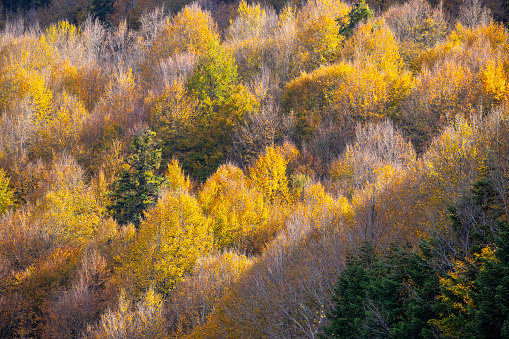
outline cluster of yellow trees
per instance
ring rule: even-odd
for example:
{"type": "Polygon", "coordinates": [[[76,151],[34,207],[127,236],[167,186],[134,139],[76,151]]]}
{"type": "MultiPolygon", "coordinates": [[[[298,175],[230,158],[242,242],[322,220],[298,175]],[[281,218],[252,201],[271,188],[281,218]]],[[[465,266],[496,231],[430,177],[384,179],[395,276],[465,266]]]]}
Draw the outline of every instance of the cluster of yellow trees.
{"type": "Polygon", "coordinates": [[[446,19],[441,9],[421,0],[395,2],[364,22],[358,23],[350,37],[339,36],[335,18],[347,16],[352,7],[339,0],[313,0],[276,9],[242,1],[231,15],[227,27],[219,29],[210,12],[193,3],[172,16],[160,10],[141,15],[136,30],[123,23],[109,29],[89,18],[79,27],[62,20],[43,29],[26,26],[22,19],[8,22],[0,37],[0,337],[11,338],[293,338],[316,338],[327,321],[335,283],[349,253],[368,240],[383,254],[393,242],[416,246],[420,238],[450,228],[447,207],[455,203],[481,175],[493,168],[493,181],[505,196],[509,179],[509,34],[503,25],[489,20],[489,11],[481,6],[460,7],[457,17],[446,19]],[[111,192],[123,169],[128,169],[129,147],[136,133],[148,128],[154,131],[162,152],[162,182],[157,200],[145,213],[139,227],[129,224],[120,227],[109,212],[111,192]]]}

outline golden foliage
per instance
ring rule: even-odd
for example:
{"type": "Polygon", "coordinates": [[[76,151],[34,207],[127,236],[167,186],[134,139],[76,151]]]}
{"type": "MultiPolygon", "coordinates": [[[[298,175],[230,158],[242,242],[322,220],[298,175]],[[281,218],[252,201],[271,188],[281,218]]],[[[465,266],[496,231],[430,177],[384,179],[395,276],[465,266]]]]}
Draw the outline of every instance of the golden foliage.
{"type": "Polygon", "coordinates": [[[265,9],[259,4],[248,5],[246,1],[242,0],[239,4],[237,11],[237,16],[228,29],[227,36],[229,40],[235,39],[237,42],[246,39],[250,39],[264,38],[263,34],[268,33],[266,26],[270,24],[268,21],[268,16],[265,9]]]}
{"type": "Polygon", "coordinates": [[[9,186],[10,179],[5,175],[5,171],[1,168],[0,169],[0,215],[1,215],[10,207],[14,205],[14,196],[13,191],[9,186]]]}
{"type": "Polygon", "coordinates": [[[485,150],[484,142],[478,139],[476,128],[464,118],[458,116],[452,125],[445,129],[441,136],[435,139],[429,150],[418,163],[412,174],[415,180],[420,183],[417,193],[419,197],[416,205],[422,204],[420,209],[429,211],[425,221],[422,221],[422,227],[430,231],[444,229],[449,222],[448,213],[443,207],[451,204],[471,186],[486,165],[488,154],[485,150]]]}
{"type": "Polygon", "coordinates": [[[341,1],[331,0],[317,0],[310,1],[298,12],[296,16],[298,49],[296,61],[300,68],[307,71],[311,71],[320,65],[334,60],[342,42],[342,36],[338,35],[338,29],[334,20],[338,17],[342,17],[348,13],[349,7],[341,1]]]}
{"type": "Polygon", "coordinates": [[[189,192],[191,187],[191,183],[189,177],[185,176],[180,165],[176,159],[172,159],[172,160],[168,165],[167,171],[165,172],[164,179],[164,186],[169,188],[171,190],[177,192],[189,192]]]}
{"type": "Polygon", "coordinates": [[[441,41],[446,38],[448,28],[444,13],[438,8],[433,8],[426,0],[411,0],[399,6],[394,6],[383,14],[385,21],[398,41],[400,46],[400,52],[405,63],[412,68],[416,68],[415,59],[424,51],[431,48],[441,41]]]}
{"type": "Polygon", "coordinates": [[[195,105],[191,99],[185,95],[185,89],[181,83],[174,83],[169,86],[165,86],[164,90],[158,97],[149,96],[146,101],[151,113],[150,120],[151,125],[158,136],[170,142],[188,133],[193,127],[198,115],[198,111],[195,105]]]}
{"type": "Polygon", "coordinates": [[[90,243],[99,227],[104,208],[99,205],[91,189],[84,184],[83,179],[83,171],[71,158],[65,158],[58,163],[50,174],[52,183],[44,198],[37,207],[41,209],[41,218],[42,230],[54,241],[61,244],[70,245],[77,247],[85,246],[90,243]]]}
{"type": "Polygon", "coordinates": [[[265,203],[263,194],[253,188],[248,180],[240,169],[230,164],[222,166],[208,179],[198,197],[205,213],[212,218],[212,229],[216,246],[220,249],[234,248],[244,253],[260,253],[265,245],[271,239],[266,237],[274,234],[273,230],[269,230],[269,208],[265,203]]]}
{"type": "Polygon", "coordinates": [[[128,299],[124,290],[120,292],[117,309],[108,309],[101,317],[99,324],[94,328],[88,330],[86,338],[131,338],[135,339],[150,338],[156,338],[160,339],[169,338],[166,332],[166,320],[164,316],[164,304],[162,296],[150,288],[137,303],[128,299]]]}
{"type": "Polygon", "coordinates": [[[268,203],[291,203],[293,199],[288,183],[288,179],[286,171],[288,162],[294,157],[298,155],[298,151],[293,145],[285,144],[285,147],[274,147],[270,146],[265,149],[265,154],[261,155],[249,170],[250,177],[254,184],[262,193],[268,203]]]}
{"type": "Polygon", "coordinates": [[[170,21],[168,20],[167,24],[160,37],[157,38],[153,45],[152,51],[157,54],[158,58],[166,57],[170,55],[185,52],[192,52],[201,54],[213,45],[218,43],[219,38],[216,26],[212,18],[208,12],[202,10],[196,5],[186,7],[181,11],[170,21]]]}
{"type": "Polygon", "coordinates": [[[57,45],[72,44],[78,39],[78,28],[74,25],[66,21],[61,21],[56,24],[52,24],[46,29],[45,36],[47,42],[51,45],[57,45]]]}
{"type": "MultiPolygon", "coordinates": [[[[501,24],[457,26],[449,34],[443,13],[418,0],[394,7],[374,20],[357,26],[348,40],[338,35],[334,19],[348,13],[348,5],[338,0],[313,0],[299,6],[283,8],[278,15],[268,7],[241,1],[223,42],[211,14],[192,4],[167,20],[161,11],[156,22],[145,21],[139,31],[129,30],[126,22],[110,33],[89,23],[81,30],[65,21],[41,31],[10,23],[0,35],[0,250],[0,320],[15,318],[18,337],[55,336],[59,309],[75,301],[71,311],[79,314],[84,302],[101,301],[91,319],[123,288],[117,306],[103,313],[97,325],[74,336],[135,338],[150,337],[315,337],[321,328],[324,311],[340,270],[344,267],[345,250],[370,239],[381,252],[394,242],[416,243],[419,237],[448,227],[448,206],[457,201],[491,162],[505,171],[507,155],[508,34],[501,24]],[[162,139],[167,165],[162,195],[137,232],[131,224],[121,228],[105,216],[106,190],[123,158],[130,136],[148,123],[162,139]],[[76,290],[78,263],[89,250],[100,252],[102,278],[101,283],[76,290]],[[264,149],[245,171],[227,162],[233,158],[234,134],[242,135],[250,156],[264,149]],[[175,158],[188,170],[193,168],[204,184],[196,189],[175,158]],[[303,155],[295,166],[299,151],[288,143],[276,147],[286,137],[299,141],[303,155]],[[318,176],[309,169],[315,160],[323,167],[318,176]],[[402,135],[410,137],[419,151],[418,160],[411,144],[402,135]],[[16,310],[3,317],[11,302],[16,310]],[[401,131],[392,127],[387,118],[400,125],[401,131]],[[7,211],[16,198],[19,205],[7,211]],[[357,124],[355,140],[350,139],[357,124]]],[[[465,263],[457,262],[448,279],[442,279],[443,300],[452,295],[461,301],[452,307],[459,312],[467,312],[475,286],[464,282],[465,263]]],[[[143,0],[130,9],[128,1],[116,1],[117,19],[130,12],[136,25],[140,7],[156,2],[143,0]]],[[[479,261],[493,258],[491,249],[484,248],[479,261]]],[[[445,335],[453,332],[439,323],[445,335]]],[[[507,184],[501,169],[500,183],[507,184]]]]}
{"type": "Polygon", "coordinates": [[[506,77],[504,69],[502,64],[495,65],[494,60],[489,60],[486,64],[485,69],[481,73],[480,79],[483,85],[483,88],[489,98],[491,96],[491,100],[495,102],[500,102],[506,95],[506,77]]]}
{"type": "Polygon", "coordinates": [[[341,51],[341,62],[333,65],[323,66],[310,74],[304,73],[299,77],[290,82],[285,88],[283,99],[287,110],[293,110],[297,119],[297,130],[299,137],[306,140],[325,118],[331,119],[335,122],[350,123],[357,121],[379,121],[389,116],[394,116],[402,102],[410,92],[413,85],[413,78],[410,72],[404,69],[399,52],[398,44],[382,20],[379,24],[369,23],[362,25],[355,31],[354,36],[347,41],[341,51]]]}
{"type": "Polygon", "coordinates": [[[140,226],[139,232],[131,247],[130,251],[123,256],[118,276],[119,284],[126,286],[126,281],[136,294],[148,290],[150,286],[154,286],[155,290],[164,294],[169,293],[177,283],[183,280],[185,275],[193,270],[195,263],[200,257],[208,254],[212,244],[212,238],[210,234],[210,221],[203,214],[197,200],[186,192],[175,193],[170,192],[159,199],[155,207],[147,212],[146,218],[140,226]]]}
{"type": "Polygon", "coordinates": [[[296,115],[298,134],[301,139],[305,140],[309,138],[314,130],[319,126],[325,114],[333,102],[332,94],[346,77],[353,72],[353,68],[349,63],[340,63],[327,66],[322,66],[309,74],[304,72],[298,77],[294,79],[285,86],[283,93],[283,101],[284,105],[288,111],[292,111],[296,115]],[[306,97],[306,101],[301,99],[306,97]]]}
{"type": "Polygon", "coordinates": [[[48,116],[53,98],[51,90],[47,88],[44,78],[35,71],[28,70],[17,64],[10,64],[0,70],[0,85],[3,89],[0,95],[0,109],[6,109],[15,99],[20,98],[28,97],[36,109],[36,114],[38,122],[45,122],[48,116]]]}
{"type": "Polygon", "coordinates": [[[99,66],[92,63],[81,65],[78,68],[72,65],[68,59],[66,59],[61,62],[57,63],[53,66],[50,80],[50,84],[53,89],[64,90],[75,95],[80,99],[87,110],[91,112],[104,93],[108,80],[99,66]]]}
{"type": "Polygon", "coordinates": [[[402,100],[409,92],[413,84],[413,79],[409,72],[388,72],[380,71],[376,64],[369,62],[363,64],[358,62],[353,65],[353,70],[344,80],[332,94],[334,109],[339,112],[337,120],[346,122],[361,121],[380,121],[393,115],[393,109],[397,107],[402,100]]]}
{"type": "Polygon", "coordinates": [[[184,7],[172,20],[168,19],[165,27],[153,41],[146,54],[147,57],[142,64],[143,74],[143,78],[147,83],[153,78],[157,67],[162,59],[184,53],[191,53],[201,55],[214,46],[219,45],[219,35],[217,31],[217,27],[209,12],[203,10],[197,5],[192,5],[184,7]]]}
{"type": "Polygon", "coordinates": [[[31,150],[35,156],[47,159],[51,159],[56,152],[66,152],[78,158],[83,151],[80,144],[80,137],[85,119],[88,117],[88,113],[80,102],[73,96],[64,91],[53,102],[52,110],[45,122],[40,124],[36,133],[37,144],[34,145],[31,150]]]}

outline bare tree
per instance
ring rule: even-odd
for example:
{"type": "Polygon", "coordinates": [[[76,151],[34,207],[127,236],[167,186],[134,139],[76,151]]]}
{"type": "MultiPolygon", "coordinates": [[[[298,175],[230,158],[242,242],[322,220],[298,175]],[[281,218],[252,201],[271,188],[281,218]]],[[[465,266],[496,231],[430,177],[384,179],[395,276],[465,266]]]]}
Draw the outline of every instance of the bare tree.
{"type": "Polygon", "coordinates": [[[489,9],[484,6],[481,0],[464,0],[460,6],[458,19],[464,26],[469,27],[475,27],[481,25],[487,26],[490,22],[491,18],[491,14],[489,9]]]}

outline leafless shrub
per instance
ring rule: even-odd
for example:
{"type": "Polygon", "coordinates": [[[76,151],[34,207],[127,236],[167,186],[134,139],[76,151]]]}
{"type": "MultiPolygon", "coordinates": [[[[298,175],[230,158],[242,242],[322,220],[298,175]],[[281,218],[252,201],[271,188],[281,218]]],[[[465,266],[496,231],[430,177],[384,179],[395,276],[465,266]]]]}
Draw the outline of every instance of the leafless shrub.
{"type": "Polygon", "coordinates": [[[413,0],[401,5],[390,8],[384,15],[385,20],[391,31],[399,41],[402,54],[405,60],[409,63],[418,55],[419,51],[432,47],[445,39],[448,29],[447,23],[443,12],[438,8],[432,8],[425,0],[413,0]]]}
{"type": "Polygon", "coordinates": [[[108,54],[108,58],[111,65],[120,73],[125,73],[134,67],[140,58],[140,52],[135,33],[129,29],[125,21],[118,24],[118,26],[116,30],[109,33],[106,37],[106,43],[108,54]]]}
{"type": "Polygon", "coordinates": [[[354,138],[352,130],[345,129],[329,120],[330,121],[323,121],[315,130],[308,141],[302,147],[302,152],[303,163],[300,171],[304,173],[316,174],[318,178],[323,179],[327,178],[330,173],[331,165],[344,151],[346,146],[354,138]]]}
{"type": "Polygon", "coordinates": [[[164,316],[164,304],[161,297],[152,290],[149,290],[142,300],[135,302],[128,300],[125,294],[121,294],[117,308],[107,310],[102,314],[99,323],[93,326],[88,326],[87,330],[83,333],[83,338],[100,338],[123,339],[162,338],[168,338],[166,331],[166,326],[164,316]]]}
{"type": "MultiPolygon", "coordinates": [[[[28,311],[27,301],[20,294],[10,293],[12,294],[5,293],[0,294],[0,337],[5,338],[13,338],[22,331],[20,331],[28,320],[25,318],[28,311]]],[[[0,276],[1,278],[1,271],[0,276]]]]}
{"type": "Polygon", "coordinates": [[[225,252],[225,253],[213,255],[199,260],[192,275],[190,276],[173,291],[169,295],[166,304],[166,318],[168,319],[169,329],[171,333],[188,333],[197,326],[206,322],[208,316],[214,312],[216,305],[219,300],[234,284],[239,275],[246,269],[250,262],[245,256],[237,254],[233,252],[225,252]]]}
{"type": "Polygon", "coordinates": [[[291,133],[294,126],[293,115],[284,116],[280,113],[280,109],[273,100],[261,104],[259,111],[251,112],[244,118],[244,122],[235,132],[233,139],[233,153],[230,160],[242,167],[249,165],[267,146],[271,146],[279,142],[283,142],[291,133]]]}
{"type": "Polygon", "coordinates": [[[379,172],[388,165],[395,169],[403,169],[415,160],[416,155],[410,142],[403,138],[400,131],[388,120],[384,122],[376,124],[358,125],[356,129],[356,140],[354,145],[347,145],[343,156],[336,161],[332,166],[331,170],[332,178],[342,187],[344,192],[348,192],[352,193],[353,190],[362,188],[371,183],[375,182],[379,172]]]}
{"type": "Polygon", "coordinates": [[[388,10],[384,15],[386,22],[395,36],[403,41],[414,41],[422,44],[424,48],[433,46],[445,37],[447,26],[444,15],[439,8],[433,9],[426,1],[420,0],[412,0],[402,5],[396,6],[388,10]],[[429,27],[423,26],[425,19],[429,20],[429,27]]]}
{"type": "Polygon", "coordinates": [[[489,9],[484,6],[480,0],[464,0],[461,5],[459,10],[459,14],[458,21],[462,23],[465,27],[474,27],[480,25],[489,25],[491,18],[491,14],[489,9]]]}
{"type": "Polygon", "coordinates": [[[390,164],[396,167],[403,167],[407,165],[416,158],[410,143],[403,138],[399,130],[388,120],[378,124],[369,124],[363,127],[359,124],[356,129],[356,140],[355,149],[364,154],[361,158],[368,159],[368,154],[374,157],[372,160],[390,164]]]}
{"type": "Polygon", "coordinates": [[[82,331],[86,328],[87,324],[94,322],[99,314],[101,306],[99,298],[98,289],[105,282],[106,276],[106,260],[93,250],[84,254],[81,267],[73,284],[70,289],[56,294],[56,299],[48,308],[46,318],[47,320],[43,337],[48,338],[79,338],[82,331]]]}
{"type": "Polygon", "coordinates": [[[251,16],[247,17],[244,15],[237,16],[235,20],[231,24],[228,29],[226,34],[228,43],[236,43],[246,39],[268,39],[276,30],[278,22],[277,14],[273,8],[260,6],[260,5],[255,4],[250,6],[251,8],[251,16]],[[259,11],[255,10],[259,7],[259,11]]]}
{"type": "Polygon", "coordinates": [[[10,274],[17,271],[26,269],[33,261],[49,251],[51,245],[38,224],[37,219],[33,214],[34,210],[33,206],[28,205],[15,211],[8,212],[2,216],[0,224],[3,226],[0,229],[0,254],[3,270],[1,273],[5,279],[5,274],[10,274]]]}
{"type": "Polygon", "coordinates": [[[506,193],[509,189],[509,145],[506,140],[509,140],[509,124],[507,112],[508,106],[504,105],[492,110],[487,117],[476,124],[476,135],[477,143],[482,146],[489,155],[487,159],[489,170],[487,174],[500,198],[506,214],[509,214],[509,198],[506,193]]]}
{"type": "Polygon", "coordinates": [[[162,90],[166,86],[172,86],[175,82],[180,83],[185,83],[187,77],[191,75],[198,62],[198,56],[193,53],[180,53],[159,61],[159,67],[155,70],[157,83],[148,86],[153,90],[158,87],[162,90]]]}
{"type": "Polygon", "coordinates": [[[1,35],[2,43],[8,42],[9,40],[20,37],[26,32],[25,26],[25,22],[24,18],[20,15],[14,17],[8,18],[5,25],[5,29],[3,30],[1,35]]]}
{"type": "Polygon", "coordinates": [[[54,190],[65,189],[74,190],[83,185],[85,176],[85,172],[71,155],[63,153],[59,155],[54,163],[52,169],[49,173],[47,180],[48,189],[54,190]]]}
{"type": "Polygon", "coordinates": [[[29,144],[33,138],[37,127],[35,123],[35,110],[32,104],[28,98],[21,100],[22,101],[17,100],[12,103],[12,107],[8,109],[0,115],[0,153],[4,156],[10,156],[22,158],[27,155],[29,144]]]}
{"type": "Polygon", "coordinates": [[[140,24],[141,26],[138,34],[143,37],[146,46],[150,46],[150,45],[154,38],[156,38],[160,31],[164,28],[166,24],[169,19],[165,12],[164,6],[156,8],[149,12],[145,12],[141,15],[140,20],[140,24]]]}
{"type": "Polygon", "coordinates": [[[106,31],[98,19],[94,19],[89,16],[84,22],[81,27],[82,35],[81,42],[84,46],[86,53],[85,60],[98,62],[102,57],[105,50],[106,44],[105,46],[106,31]]]}
{"type": "Polygon", "coordinates": [[[293,56],[296,51],[298,45],[297,34],[298,30],[295,15],[289,15],[286,20],[282,21],[278,24],[278,31],[274,43],[267,56],[267,63],[279,80],[281,84],[285,84],[287,82],[293,77],[297,75],[293,69],[292,64],[293,56]]]}
{"type": "Polygon", "coordinates": [[[352,225],[346,232],[346,236],[350,244],[354,247],[360,246],[367,241],[373,244],[377,250],[383,253],[389,250],[391,244],[397,243],[417,245],[419,237],[423,232],[421,222],[428,217],[416,208],[419,194],[419,184],[415,182],[413,178],[407,177],[403,171],[397,171],[393,177],[382,178],[377,183],[357,192],[356,191],[352,225]]]}
{"type": "Polygon", "coordinates": [[[90,162],[98,155],[93,152],[97,152],[101,144],[109,144],[118,138],[128,137],[138,130],[142,128],[148,119],[148,115],[141,99],[142,95],[139,91],[131,72],[121,70],[110,83],[106,88],[106,92],[101,98],[95,109],[85,122],[80,136],[83,143],[87,145],[89,153],[84,155],[85,161],[90,162]]]}

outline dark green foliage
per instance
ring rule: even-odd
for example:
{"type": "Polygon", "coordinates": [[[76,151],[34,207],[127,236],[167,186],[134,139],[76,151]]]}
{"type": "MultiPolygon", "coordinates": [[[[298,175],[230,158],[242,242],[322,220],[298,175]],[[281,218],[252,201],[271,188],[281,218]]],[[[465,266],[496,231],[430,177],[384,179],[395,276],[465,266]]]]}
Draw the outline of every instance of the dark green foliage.
{"type": "Polygon", "coordinates": [[[483,246],[489,244],[493,244],[498,233],[498,223],[504,214],[502,210],[503,203],[500,196],[495,190],[491,181],[486,175],[484,175],[472,185],[472,189],[468,192],[453,206],[449,206],[449,216],[451,223],[451,227],[447,230],[438,234],[426,240],[422,248],[424,255],[431,260],[432,258],[436,265],[440,266],[441,274],[444,274],[453,267],[452,263],[457,257],[460,260],[474,254],[479,254],[483,246]]]}
{"type": "Polygon", "coordinates": [[[325,329],[323,338],[335,337],[344,338],[403,338],[432,337],[432,329],[428,321],[435,316],[432,305],[439,290],[437,276],[420,257],[405,250],[392,248],[387,256],[376,256],[372,246],[368,244],[362,247],[360,254],[349,259],[346,269],[342,272],[335,290],[334,301],[335,305],[332,311],[328,316],[330,323],[325,329]]]}
{"type": "Polygon", "coordinates": [[[5,9],[9,11],[26,11],[40,7],[48,5],[50,2],[50,0],[2,0],[2,4],[5,9]]]}
{"type": "Polygon", "coordinates": [[[509,223],[499,223],[500,234],[496,241],[497,248],[495,252],[496,260],[485,259],[483,268],[479,274],[475,282],[477,290],[477,294],[474,299],[477,307],[471,309],[472,318],[471,323],[467,325],[467,328],[474,338],[509,338],[509,223]]]}
{"type": "MultiPolygon", "coordinates": [[[[333,299],[335,306],[331,313],[326,315],[331,323],[324,329],[326,336],[322,338],[333,337],[361,337],[361,323],[365,318],[363,307],[364,300],[369,297],[365,290],[365,286],[369,285],[370,275],[360,258],[350,258],[346,268],[342,273],[338,281],[333,299]]],[[[373,255],[371,246],[363,248],[369,256],[373,255]]]]}
{"type": "Polygon", "coordinates": [[[338,281],[334,298],[334,307],[328,317],[331,323],[324,329],[325,337],[364,338],[393,338],[442,337],[509,338],[509,228],[502,198],[486,173],[450,210],[451,227],[446,231],[422,241],[419,253],[412,253],[403,249],[392,248],[386,256],[376,255],[371,245],[365,245],[357,255],[350,258],[338,281]]]}
{"type": "Polygon", "coordinates": [[[114,9],[113,4],[114,6],[114,0],[93,0],[91,5],[90,12],[91,15],[97,18],[102,22],[104,23],[108,23],[109,21],[109,16],[113,13],[114,9]]]}
{"type": "Polygon", "coordinates": [[[112,190],[109,194],[112,202],[108,209],[112,215],[120,225],[131,223],[138,227],[143,217],[144,211],[150,206],[154,204],[158,196],[159,188],[163,180],[162,175],[156,175],[155,170],[159,169],[161,158],[161,151],[155,138],[155,132],[148,130],[144,130],[137,135],[132,142],[130,147],[132,151],[131,156],[127,159],[119,177],[113,184],[112,190]]]}
{"type": "Polygon", "coordinates": [[[365,0],[361,0],[354,5],[346,17],[339,17],[335,19],[339,28],[339,34],[344,36],[346,38],[350,37],[353,33],[354,28],[356,27],[359,22],[364,22],[368,20],[373,17],[373,12],[365,2],[365,0]]]}

